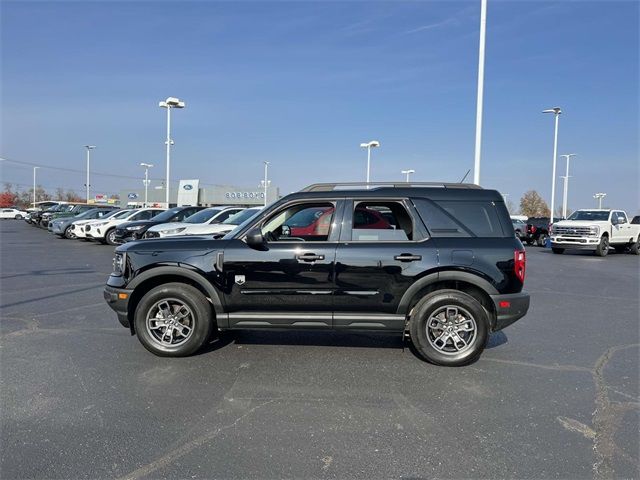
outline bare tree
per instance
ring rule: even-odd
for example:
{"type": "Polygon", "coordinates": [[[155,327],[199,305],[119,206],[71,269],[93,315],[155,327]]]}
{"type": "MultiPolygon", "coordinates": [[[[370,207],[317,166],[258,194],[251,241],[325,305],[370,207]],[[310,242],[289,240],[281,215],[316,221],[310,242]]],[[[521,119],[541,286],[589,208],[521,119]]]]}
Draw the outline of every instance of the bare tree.
{"type": "Polygon", "coordinates": [[[520,201],[520,213],[529,217],[550,217],[550,210],[547,204],[541,196],[534,190],[530,190],[523,195],[520,201]]]}

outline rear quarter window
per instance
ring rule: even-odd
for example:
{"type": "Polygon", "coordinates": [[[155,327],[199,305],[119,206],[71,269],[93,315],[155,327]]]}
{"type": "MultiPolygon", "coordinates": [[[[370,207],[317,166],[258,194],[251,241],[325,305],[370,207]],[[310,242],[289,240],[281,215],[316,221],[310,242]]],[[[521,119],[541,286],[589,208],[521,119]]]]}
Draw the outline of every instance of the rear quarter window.
{"type": "Polygon", "coordinates": [[[501,209],[497,202],[483,201],[432,201],[425,199],[413,199],[414,204],[432,237],[505,237],[512,236],[514,232],[508,232],[508,225],[503,226],[500,220],[501,209]]]}

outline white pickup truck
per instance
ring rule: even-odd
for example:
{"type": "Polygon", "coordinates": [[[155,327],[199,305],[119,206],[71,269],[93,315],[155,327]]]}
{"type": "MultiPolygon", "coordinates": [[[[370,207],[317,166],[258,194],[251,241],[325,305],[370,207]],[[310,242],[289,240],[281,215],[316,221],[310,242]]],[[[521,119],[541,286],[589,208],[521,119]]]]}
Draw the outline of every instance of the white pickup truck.
{"type": "Polygon", "coordinates": [[[618,252],[628,251],[633,254],[640,255],[640,225],[630,223],[626,213],[620,210],[598,209],[585,209],[575,211],[565,220],[558,221],[551,226],[550,234],[552,251],[556,254],[561,254],[567,249],[574,249],[593,250],[598,256],[604,256],[608,254],[610,248],[614,248],[618,252]]]}

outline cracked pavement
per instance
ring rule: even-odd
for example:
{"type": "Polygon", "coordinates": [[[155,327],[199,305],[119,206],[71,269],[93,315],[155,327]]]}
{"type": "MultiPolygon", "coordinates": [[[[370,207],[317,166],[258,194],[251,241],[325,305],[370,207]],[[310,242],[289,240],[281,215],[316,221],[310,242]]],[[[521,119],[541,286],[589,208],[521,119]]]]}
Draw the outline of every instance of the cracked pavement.
{"type": "Polygon", "coordinates": [[[491,338],[489,347],[477,363],[463,368],[441,368],[422,362],[396,337],[361,333],[301,332],[245,332],[227,335],[196,356],[181,359],[155,358],[122,328],[102,299],[102,287],[111,269],[112,247],[59,239],[19,221],[1,221],[0,226],[0,373],[1,425],[0,474],[3,479],[34,478],[428,478],[639,478],[639,295],[640,257],[613,253],[604,259],[584,253],[559,255],[529,246],[526,287],[531,294],[531,309],[525,318],[491,338]]]}

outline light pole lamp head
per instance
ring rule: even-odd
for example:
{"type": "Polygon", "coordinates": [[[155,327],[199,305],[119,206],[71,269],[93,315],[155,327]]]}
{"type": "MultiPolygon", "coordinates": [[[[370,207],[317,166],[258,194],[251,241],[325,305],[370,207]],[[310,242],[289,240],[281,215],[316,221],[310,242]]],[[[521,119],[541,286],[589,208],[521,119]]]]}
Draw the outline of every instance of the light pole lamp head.
{"type": "Polygon", "coordinates": [[[554,107],[554,108],[543,110],[542,114],[543,113],[553,113],[557,115],[561,114],[562,112],[560,107],[554,107]]]}
{"type": "Polygon", "coordinates": [[[142,166],[146,168],[151,168],[155,165],[151,164],[142,162],[141,161],[140,166],[142,166]]]}
{"type": "Polygon", "coordinates": [[[369,142],[360,144],[360,147],[365,148],[373,148],[378,147],[380,146],[380,142],[374,140],[369,142]]]}
{"type": "Polygon", "coordinates": [[[88,150],[91,150],[96,148],[96,146],[94,145],[87,145],[83,146],[88,150]]]}
{"type": "Polygon", "coordinates": [[[163,108],[184,108],[185,106],[185,102],[178,99],[178,98],[173,97],[169,97],[165,100],[159,102],[159,106],[163,108]]]}
{"type": "Polygon", "coordinates": [[[413,169],[410,169],[406,170],[402,170],[401,173],[404,174],[411,174],[415,173],[415,170],[413,169]]]}

